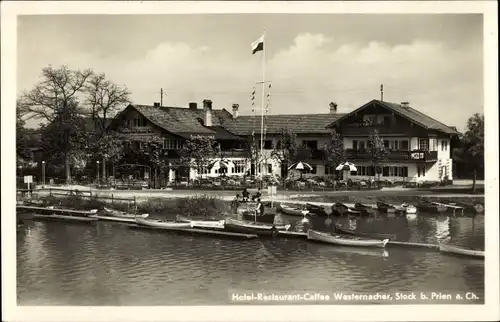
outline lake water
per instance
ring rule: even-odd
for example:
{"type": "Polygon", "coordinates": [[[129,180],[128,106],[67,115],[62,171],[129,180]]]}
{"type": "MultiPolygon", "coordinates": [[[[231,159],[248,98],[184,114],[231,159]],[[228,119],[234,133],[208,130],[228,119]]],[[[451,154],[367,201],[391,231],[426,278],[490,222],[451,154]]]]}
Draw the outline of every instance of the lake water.
{"type": "MultiPolygon", "coordinates": [[[[364,303],[410,304],[395,299],[395,293],[413,294],[450,294],[453,299],[427,301],[426,304],[441,303],[479,304],[484,302],[484,260],[448,255],[429,249],[407,248],[392,246],[385,250],[337,247],[331,245],[314,243],[299,239],[263,238],[252,240],[223,239],[204,236],[190,236],[132,229],[122,224],[100,222],[89,224],[26,221],[17,231],[17,292],[19,305],[70,305],[74,306],[159,305],[214,305],[243,304],[231,300],[231,291],[237,294],[306,292],[326,294],[331,297],[352,292],[362,295],[392,294],[391,300],[363,299],[364,303]],[[457,293],[463,296],[474,293],[476,299],[456,299],[457,293]]],[[[397,218],[339,219],[339,224],[364,231],[377,231],[397,234],[396,240],[429,243],[450,239],[453,244],[484,250],[484,216],[469,217],[452,217],[422,214],[415,219],[397,218]]],[[[325,225],[325,217],[311,220],[312,228],[327,230],[333,227],[325,225]]],[[[353,304],[361,301],[317,302],[325,304],[353,304]]],[[[283,217],[283,221],[296,223],[297,218],[283,217]]],[[[268,302],[247,302],[253,304],[268,304],[268,302]]],[[[301,229],[299,222],[295,228],[301,229]]]]}

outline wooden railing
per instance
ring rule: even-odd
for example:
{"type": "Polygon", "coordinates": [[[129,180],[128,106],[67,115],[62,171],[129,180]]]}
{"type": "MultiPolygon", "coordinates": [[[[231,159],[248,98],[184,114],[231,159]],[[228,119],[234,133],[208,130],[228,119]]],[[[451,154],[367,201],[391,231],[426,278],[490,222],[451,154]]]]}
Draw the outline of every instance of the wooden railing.
{"type": "MultiPolygon", "coordinates": [[[[437,161],[437,151],[415,150],[409,151],[399,150],[394,151],[390,151],[387,156],[387,160],[392,161],[406,161],[404,160],[413,161],[437,161]]],[[[370,160],[371,158],[370,154],[366,151],[362,151],[350,149],[346,149],[346,155],[349,160],[370,160]]]]}

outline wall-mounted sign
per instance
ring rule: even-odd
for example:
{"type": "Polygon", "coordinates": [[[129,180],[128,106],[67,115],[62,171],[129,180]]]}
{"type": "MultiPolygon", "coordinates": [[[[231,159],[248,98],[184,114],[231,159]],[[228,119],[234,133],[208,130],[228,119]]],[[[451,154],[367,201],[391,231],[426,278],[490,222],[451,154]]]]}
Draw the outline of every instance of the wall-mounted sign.
{"type": "Polygon", "coordinates": [[[421,152],[413,152],[415,153],[411,153],[411,159],[414,160],[424,160],[425,158],[425,154],[421,152]]]}

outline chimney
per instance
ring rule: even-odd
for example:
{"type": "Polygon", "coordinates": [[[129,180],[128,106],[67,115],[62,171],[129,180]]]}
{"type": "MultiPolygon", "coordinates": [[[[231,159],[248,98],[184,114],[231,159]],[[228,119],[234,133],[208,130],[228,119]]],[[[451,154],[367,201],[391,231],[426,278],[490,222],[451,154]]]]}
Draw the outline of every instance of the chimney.
{"type": "Polygon", "coordinates": [[[190,102],[189,105],[189,109],[192,110],[196,110],[197,108],[197,103],[195,102],[190,102]]]}
{"type": "Polygon", "coordinates": [[[239,104],[233,104],[232,107],[233,117],[235,120],[238,116],[238,114],[239,104]]]}
{"type": "Polygon", "coordinates": [[[332,101],[329,105],[330,109],[330,114],[336,114],[337,112],[337,103],[333,102],[332,101]]]}
{"type": "Polygon", "coordinates": [[[160,107],[160,103],[158,102],[154,102],[153,106],[156,107],[160,107]]]}
{"type": "Polygon", "coordinates": [[[203,108],[205,112],[204,119],[204,125],[209,127],[212,126],[212,101],[207,99],[203,100],[203,108]]]}
{"type": "Polygon", "coordinates": [[[410,107],[410,103],[408,101],[404,101],[400,103],[400,106],[404,108],[406,108],[410,107]]]}

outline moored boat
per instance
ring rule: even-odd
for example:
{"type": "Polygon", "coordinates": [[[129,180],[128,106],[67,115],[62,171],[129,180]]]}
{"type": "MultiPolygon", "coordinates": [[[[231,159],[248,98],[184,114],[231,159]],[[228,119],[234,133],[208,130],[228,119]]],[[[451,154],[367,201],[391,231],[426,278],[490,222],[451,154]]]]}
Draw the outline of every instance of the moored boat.
{"type": "Polygon", "coordinates": [[[416,205],[417,209],[420,211],[428,213],[437,213],[435,212],[441,213],[446,212],[447,208],[446,206],[442,205],[437,205],[428,201],[424,200],[420,200],[416,205]]]}
{"type": "Polygon", "coordinates": [[[147,219],[148,215],[144,213],[144,215],[135,218],[135,221],[137,225],[149,226],[150,227],[178,229],[183,229],[192,228],[191,223],[181,222],[170,221],[166,221],[151,219],[147,219]]]}
{"type": "Polygon", "coordinates": [[[284,214],[292,216],[305,216],[305,215],[310,212],[307,210],[303,210],[298,208],[292,207],[289,206],[284,204],[280,204],[279,208],[284,214]]]}
{"type": "Polygon", "coordinates": [[[369,247],[384,248],[389,240],[387,239],[382,240],[372,239],[368,239],[360,237],[343,235],[335,235],[328,233],[313,230],[309,228],[308,233],[308,240],[317,241],[332,244],[346,246],[365,247],[369,247]]]}
{"type": "Polygon", "coordinates": [[[81,216],[65,215],[57,214],[35,213],[33,217],[33,219],[40,220],[52,220],[57,221],[78,222],[90,222],[97,221],[98,219],[92,216],[81,216]]]}
{"type": "Polygon", "coordinates": [[[292,225],[270,225],[270,224],[254,222],[239,220],[231,218],[225,218],[225,230],[233,232],[242,233],[250,233],[260,235],[273,235],[277,234],[277,231],[282,230],[288,230],[292,225]]]}
{"type": "Polygon", "coordinates": [[[361,214],[366,215],[370,215],[375,213],[375,209],[373,207],[369,206],[359,203],[355,203],[353,209],[360,212],[361,214]]]}
{"type": "Polygon", "coordinates": [[[193,220],[187,217],[181,216],[177,216],[177,221],[190,224],[192,228],[196,228],[217,229],[224,229],[225,225],[225,220],[193,220]]]}
{"type": "Polygon", "coordinates": [[[457,254],[457,255],[461,255],[484,258],[485,254],[484,251],[469,249],[464,248],[450,245],[440,244],[439,249],[441,252],[457,254]]]}
{"type": "Polygon", "coordinates": [[[407,204],[408,203],[403,203],[401,206],[407,215],[408,214],[416,214],[417,212],[417,208],[415,206],[407,204]]]}
{"type": "Polygon", "coordinates": [[[386,203],[379,201],[378,200],[376,204],[377,206],[377,210],[384,213],[396,213],[396,208],[394,205],[386,203]]]}
{"type": "MultiPolygon", "coordinates": [[[[327,210],[324,206],[307,203],[306,204],[306,208],[310,213],[315,214],[319,216],[328,216],[327,210]]],[[[330,215],[331,213],[331,208],[330,210],[330,215]]]]}
{"type": "Polygon", "coordinates": [[[342,216],[345,215],[360,215],[361,213],[360,211],[351,209],[351,208],[344,204],[340,203],[336,203],[332,206],[332,210],[337,213],[337,214],[342,216]]]}
{"type": "Polygon", "coordinates": [[[356,236],[368,238],[379,239],[395,239],[396,237],[395,235],[386,233],[378,233],[372,232],[374,233],[368,232],[361,232],[344,228],[337,226],[335,226],[335,231],[340,234],[342,234],[356,236]]]}
{"type": "Polygon", "coordinates": [[[459,206],[452,204],[448,204],[437,202],[430,202],[433,204],[437,206],[438,208],[438,212],[452,212],[454,215],[456,212],[460,212],[463,213],[464,211],[464,207],[459,206]]]}

